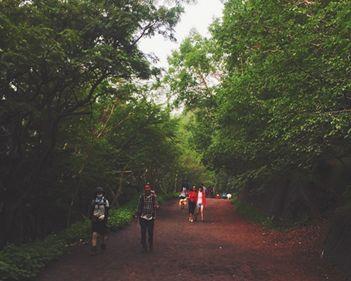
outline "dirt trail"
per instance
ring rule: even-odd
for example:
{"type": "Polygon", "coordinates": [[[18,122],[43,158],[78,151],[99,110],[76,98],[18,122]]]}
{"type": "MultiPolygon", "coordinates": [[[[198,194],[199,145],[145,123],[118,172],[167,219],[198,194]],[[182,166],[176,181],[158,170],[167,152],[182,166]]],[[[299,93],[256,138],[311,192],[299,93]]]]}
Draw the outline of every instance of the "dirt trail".
{"type": "Polygon", "coordinates": [[[49,266],[40,277],[39,281],[153,281],[157,280],[164,281],[230,281],[319,281],[323,280],[340,281],[345,280],[318,257],[320,238],[313,239],[316,230],[286,233],[265,230],[258,225],[250,223],[236,215],[229,201],[209,199],[205,223],[198,222],[191,225],[186,219],[186,210],[178,210],[175,200],[162,206],[159,212],[155,232],[155,249],[153,253],[141,253],[139,242],[139,229],[137,223],[133,222],[131,226],[111,236],[108,245],[107,251],[96,256],[89,256],[89,246],[79,246],[70,254],[49,266]],[[304,237],[295,237],[302,234],[304,237]]]}

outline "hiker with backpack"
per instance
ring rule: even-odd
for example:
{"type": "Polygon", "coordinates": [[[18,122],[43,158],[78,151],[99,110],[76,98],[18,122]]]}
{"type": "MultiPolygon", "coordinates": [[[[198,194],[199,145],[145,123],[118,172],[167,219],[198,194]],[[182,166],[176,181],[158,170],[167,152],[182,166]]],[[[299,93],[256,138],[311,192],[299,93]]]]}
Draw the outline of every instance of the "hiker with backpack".
{"type": "Polygon", "coordinates": [[[150,184],[144,184],[144,193],[140,196],[137,211],[137,218],[139,219],[139,223],[141,228],[141,244],[144,252],[153,251],[153,242],[154,226],[154,222],[156,218],[156,210],[158,207],[156,194],[152,189],[150,184]],[[147,238],[148,235],[148,240],[147,238]]]}
{"type": "Polygon", "coordinates": [[[101,250],[105,250],[106,246],[105,242],[107,235],[107,224],[109,207],[109,201],[105,197],[105,193],[102,187],[97,187],[95,194],[95,198],[92,200],[90,208],[90,217],[92,224],[92,239],[91,243],[92,249],[92,254],[97,254],[97,246],[98,238],[101,238],[101,250]]]}

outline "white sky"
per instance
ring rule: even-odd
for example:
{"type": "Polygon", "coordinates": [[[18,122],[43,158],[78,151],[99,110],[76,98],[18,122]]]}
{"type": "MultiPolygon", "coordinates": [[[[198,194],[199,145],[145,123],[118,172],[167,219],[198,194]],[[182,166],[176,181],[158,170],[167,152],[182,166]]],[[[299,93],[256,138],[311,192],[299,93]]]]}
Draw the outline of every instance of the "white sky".
{"type": "Polygon", "coordinates": [[[195,4],[189,4],[185,5],[185,12],[182,14],[181,19],[175,29],[176,33],[177,42],[172,42],[163,38],[164,37],[158,35],[151,38],[142,39],[139,45],[143,52],[156,55],[160,61],[157,65],[166,68],[168,64],[167,61],[167,57],[171,54],[172,50],[177,49],[182,40],[188,36],[191,30],[196,29],[201,35],[208,35],[208,26],[212,23],[213,19],[221,17],[223,8],[223,5],[220,0],[197,0],[195,4]]]}

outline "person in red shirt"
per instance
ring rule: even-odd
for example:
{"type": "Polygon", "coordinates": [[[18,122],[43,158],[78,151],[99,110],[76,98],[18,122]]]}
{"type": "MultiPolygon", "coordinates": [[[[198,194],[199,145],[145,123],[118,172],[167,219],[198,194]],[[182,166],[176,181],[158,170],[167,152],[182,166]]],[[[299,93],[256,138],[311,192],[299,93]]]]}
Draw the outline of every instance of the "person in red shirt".
{"type": "Polygon", "coordinates": [[[201,220],[203,223],[204,219],[204,209],[206,205],[206,193],[201,185],[199,188],[199,191],[197,193],[197,199],[196,206],[197,204],[197,209],[196,218],[198,214],[199,212],[201,216],[201,220]]]}
{"type": "Polygon", "coordinates": [[[193,186],[192,187],[188,194],[188,200],[189,218],[189,222],[194,222],[194,214],[196,206],[197,200],[197,193],[196,188],[197,187],[193,186]]]}

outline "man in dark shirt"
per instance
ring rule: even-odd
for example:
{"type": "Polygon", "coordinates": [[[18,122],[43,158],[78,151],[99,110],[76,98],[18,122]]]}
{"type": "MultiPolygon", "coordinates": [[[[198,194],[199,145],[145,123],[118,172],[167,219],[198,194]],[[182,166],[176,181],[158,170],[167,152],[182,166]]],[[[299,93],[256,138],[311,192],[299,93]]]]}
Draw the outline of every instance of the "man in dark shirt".
{"type": "Polygon", "coordinates": [[[144,184],[144,193],[140,197],[138,205],[137,214],[139,221],[141,229],[141,243],[144,251],[153,251],[153,242],[154,222],[156,218],[157,201],[156,194],[151,189],[151,184],[144,184]],[[145,238],[148,234],[148,239],[145,238]],[[149,241],[147,245],[147,240],[149,241]]]}

